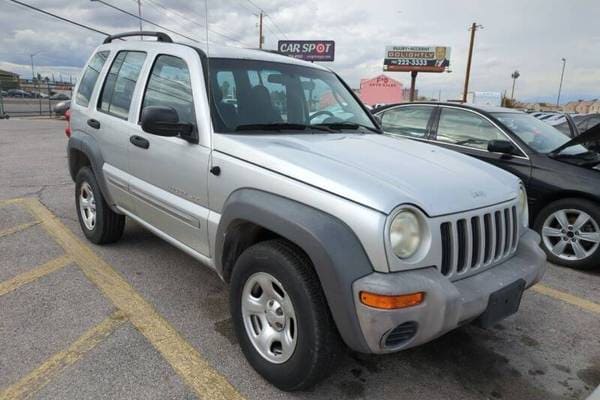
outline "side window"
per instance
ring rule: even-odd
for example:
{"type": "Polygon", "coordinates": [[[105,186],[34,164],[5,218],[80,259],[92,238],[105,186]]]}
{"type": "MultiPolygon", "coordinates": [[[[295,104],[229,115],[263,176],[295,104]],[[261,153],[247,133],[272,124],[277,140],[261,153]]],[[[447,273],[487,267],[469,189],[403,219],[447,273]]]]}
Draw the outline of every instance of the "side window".
{"type": "Polygon", "coordinates": [[[100,72],[108,57],[110,51],[100,51],[93,56],[82,76],[76,96],[76,103],[87,108],[92,93],[99,76],[100,72]]]}
{"type": "Polygon", "coordinates": [[[435,107],[428,107],[408,106],[406,107],[400,107],[388,110],[383,112],[382,121],[383,130],[387,133],[398,134],[414,138],[425,138],[427,131],[427,125],[434,108],[435,107]]]}
{"type": "Polygon", "coordinates": [[[164,106],[171,107],[177,111],[180,122],[196,124],[192,91],[189,70],[185,62],[181,59],[177,57],[165,55],[160,55],[156,59],[149,78],[144,98],[142,107],[153,106],[164,106]]]}
{"type": "Polygon", "coordinates": [[[140,71],[147,55],[143,52],[123,51],[118,53],[114,60],[104,83],[98,106],[100,110],[120,118],[127,119],[133,94],[140,71]]]}
{"type": "Polygon", "coordinates": [[[441,142],[466,146],[478,149],[487,150],[488,142],[492,140],[507,140],[505,135],[497,128],[484,118],[472,112],[449,108],[443,108],[441,113],[437,131],[437,140],[441,142]]]}

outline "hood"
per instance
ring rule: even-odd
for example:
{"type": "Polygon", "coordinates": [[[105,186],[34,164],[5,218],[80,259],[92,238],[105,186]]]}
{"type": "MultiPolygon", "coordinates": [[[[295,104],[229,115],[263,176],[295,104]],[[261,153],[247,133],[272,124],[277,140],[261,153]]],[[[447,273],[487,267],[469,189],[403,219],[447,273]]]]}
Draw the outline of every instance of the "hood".
{"type": "Polygon", "coordinates": [[[421,142],[378,134],[285,134],[261,135],[217,134],[212,137],[215,150],[255,164],[387,214],[400,204],[410,203],[419,207],[431,217],[479,208],[513,199],[518,195],[518,178],[498,168],[465,155],[421,142]]]}
{"type": "Polygon", "coordinates": [[[562,145],[557,148],[550,153],[552,154],[558,154],[563,150],[574,145],[583,144],[600,140],[600,124],[598,124],[593,127],[581,133],[562,145]]]}

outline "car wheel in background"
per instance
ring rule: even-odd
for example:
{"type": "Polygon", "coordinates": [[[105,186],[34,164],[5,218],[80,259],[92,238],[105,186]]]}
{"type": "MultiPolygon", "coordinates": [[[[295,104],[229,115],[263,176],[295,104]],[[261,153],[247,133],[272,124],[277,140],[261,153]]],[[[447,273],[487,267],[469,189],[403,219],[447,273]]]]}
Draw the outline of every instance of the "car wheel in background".
{"type": "Polygon", "coordinates": [[[105,244],[117,241],[122,235],[125,224],[125,216],[115,213],[108,205],[104,199],[98,186],[97,181],[92,171],[89,167],[83,167],[78,172],[76,178],[76,188],[75,192],[76,200],[76,206],[80,225],[86,237],[92,242],[98,244],[105,244]]]}
{"type": "Polygon", "coordinates": [[[331,373],[342,348],[341,340],[331,316],[317,276],[308,257],[294,245],[284,240],[269,240],[247,248],[238,259],[232,272],[230,291],[230,305],[235,331],[244,354],[252,366],[266,379],[280,389],[290,391],[307,389],[331,373]]]}
{"type": "Polygon", "coordinates": [[[550,262],[577,269],[585,270],[600,267],[600,207],[591,201],[583,199],[571,198],[557,201],[550,204],[543,209],[536,218],[534,228],[542,237],[542,247],[547,254],[550,262]]]}

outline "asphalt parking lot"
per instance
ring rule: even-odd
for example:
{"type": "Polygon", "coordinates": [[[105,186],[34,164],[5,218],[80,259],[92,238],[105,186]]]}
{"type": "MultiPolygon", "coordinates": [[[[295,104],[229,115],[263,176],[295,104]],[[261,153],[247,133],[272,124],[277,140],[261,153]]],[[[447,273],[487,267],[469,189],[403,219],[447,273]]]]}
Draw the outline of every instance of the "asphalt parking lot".
{"type": "Polygon", "coordinates": [[[286,394],[265,383],[247,364],[233,336],[227,303],[227,288],[217,276],[196,261],[128,220],[122,241],[101,248],[86,241],[79,227],[74,206],[74,186],[68,174],[63,121],[51,120],[10,120],[0,123],[0,399],[62,399],[101,398],[128,399],[365,399],[585,399],[600,383],[600,272],[583,273],[550,265],[543,283],[525,293],[520,312],[487,331],[468,325],[418,348],[387,356],[371,356],[348,353],[332,377],[309,392],[286,394]]]}

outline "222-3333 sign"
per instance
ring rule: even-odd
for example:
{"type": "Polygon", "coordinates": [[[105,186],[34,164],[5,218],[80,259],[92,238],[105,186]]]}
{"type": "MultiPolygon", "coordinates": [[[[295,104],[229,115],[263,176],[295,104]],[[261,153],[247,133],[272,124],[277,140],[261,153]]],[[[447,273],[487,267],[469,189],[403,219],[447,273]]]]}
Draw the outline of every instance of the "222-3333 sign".
{"type": "Polygon", "coordinates": [[[431,72],[444,72],[450,64],[450,47],[434,46],[387,46],[384,61],[384,71],[408,71],[431,72]]]}

